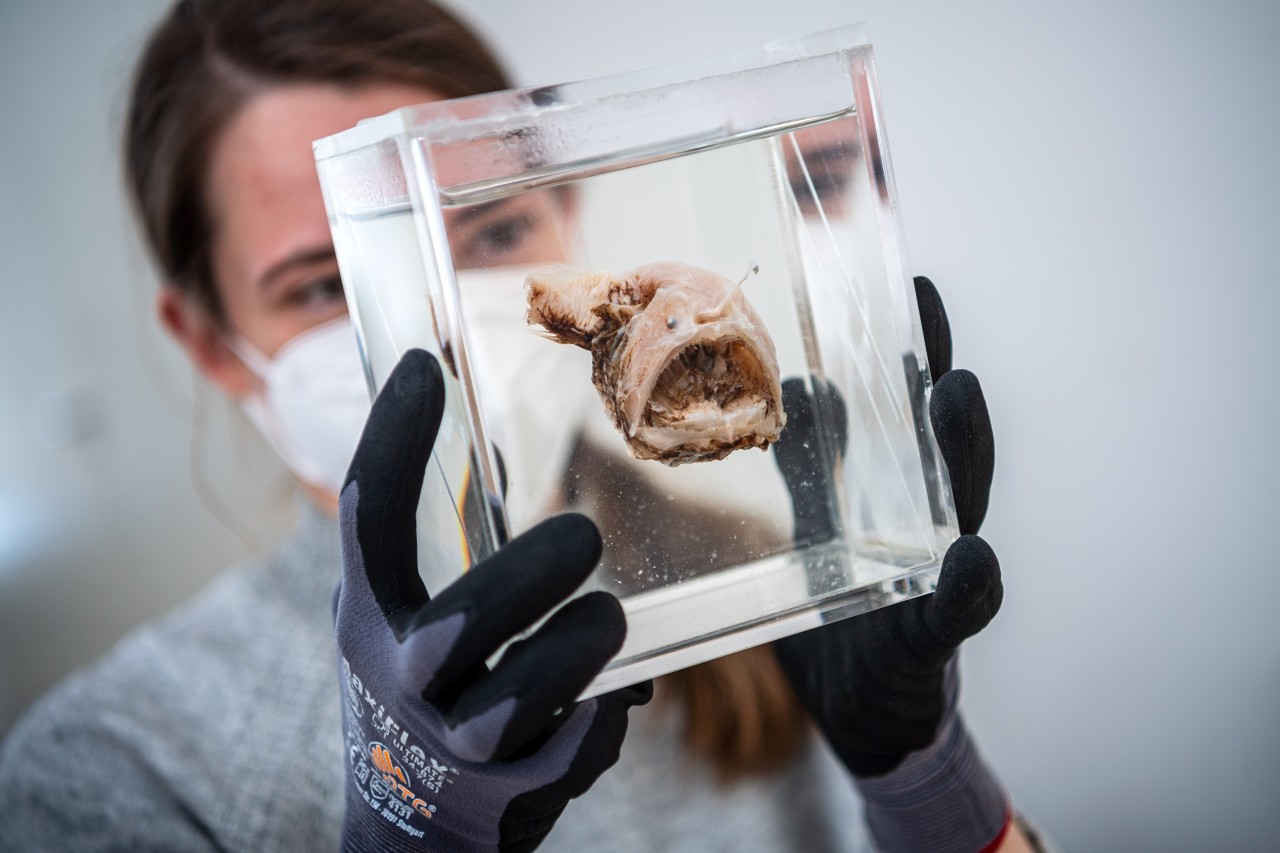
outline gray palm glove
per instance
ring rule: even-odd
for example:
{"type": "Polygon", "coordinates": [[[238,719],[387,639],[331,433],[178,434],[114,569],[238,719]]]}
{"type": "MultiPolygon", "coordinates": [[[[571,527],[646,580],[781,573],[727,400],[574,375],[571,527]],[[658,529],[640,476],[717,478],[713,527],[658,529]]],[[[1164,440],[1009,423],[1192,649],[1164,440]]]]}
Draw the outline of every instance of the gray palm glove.
{"type": "Polygon", "coordinates": [[[528,851],[540,844],[570,799],[583,793],[618,757],[630,707],[649,701],[652,684],[646,683],[575,704],[574,700],[622,645],[626,624],[617,600],[603,592],[586,594],[561,608],[530,637],[512,645],[491,671],[484,661],[512,637],[539,621],[583,582],[601,556],[600,534],[586,517],[568,514],[552,518],[512,541],[431,600],[417,572],[415,513],[426,467],[443,412],[444,388],[437,361],[424,351],[405,354],[374,405],[341,495],[340,519],[344,572],[336,606],[336,634],[344,691],[343,705],[348,765],[343,843],[345,850],[436,851],[528,851]]]}

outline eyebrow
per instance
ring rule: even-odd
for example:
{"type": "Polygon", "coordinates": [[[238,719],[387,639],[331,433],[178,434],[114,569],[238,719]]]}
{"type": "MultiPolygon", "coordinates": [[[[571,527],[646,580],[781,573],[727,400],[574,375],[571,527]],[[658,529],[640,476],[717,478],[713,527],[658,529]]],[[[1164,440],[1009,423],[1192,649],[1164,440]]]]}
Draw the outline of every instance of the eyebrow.
{"type": "Polygon", "coordinates": [[[308,266],[337,260],[333,247],[329,246],[306,248],[297,251],[271,265],[258,279],[258,286],[260,290],[266,290],[270,288],[275,280],[296,267],[308,266]]]}

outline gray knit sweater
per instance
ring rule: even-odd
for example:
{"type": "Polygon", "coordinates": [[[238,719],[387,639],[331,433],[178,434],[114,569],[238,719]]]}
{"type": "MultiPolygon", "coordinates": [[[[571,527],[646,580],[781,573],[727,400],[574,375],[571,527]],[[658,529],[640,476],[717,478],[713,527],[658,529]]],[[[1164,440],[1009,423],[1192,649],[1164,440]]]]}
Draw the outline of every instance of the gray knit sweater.
{"type": "MultiPolygon", "coordinates": [[[[77,850],[335,850],[339,843],[343,803],[342,732],[332,628],[332,596],[340,574],[337,524],[308,508],[291,540],[271,558],[233,570],[188,604],[126,638],[98,664],[70,678],[35,705],[11,732],[0,750],[0,851],[77,850]]],[[[587,794],[570,804],[541,851],[791,851],[868,849],[857,793],[824,745],[814,739],[786,771],[769,779],[718,787],[707,770],[681,754],[675,719],[651,705],[631,711],[631,727],[619,762],[587,794]]]]}

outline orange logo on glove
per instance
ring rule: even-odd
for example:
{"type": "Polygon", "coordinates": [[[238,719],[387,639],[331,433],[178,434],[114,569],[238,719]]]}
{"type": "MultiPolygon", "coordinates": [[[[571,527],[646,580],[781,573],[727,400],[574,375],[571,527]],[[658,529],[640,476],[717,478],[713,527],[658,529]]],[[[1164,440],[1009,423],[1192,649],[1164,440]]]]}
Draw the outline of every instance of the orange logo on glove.
{"type": "Polygon", "coordinates": [[[389,750],[382,743],[372,742],[369,749],[370,760],[379,773],[382,780],[390,791],[424,817],[430,818],[434,815],[427,803],[419,797],[408,787],[410,780],[407,772],[395,762],[389,750]]]}

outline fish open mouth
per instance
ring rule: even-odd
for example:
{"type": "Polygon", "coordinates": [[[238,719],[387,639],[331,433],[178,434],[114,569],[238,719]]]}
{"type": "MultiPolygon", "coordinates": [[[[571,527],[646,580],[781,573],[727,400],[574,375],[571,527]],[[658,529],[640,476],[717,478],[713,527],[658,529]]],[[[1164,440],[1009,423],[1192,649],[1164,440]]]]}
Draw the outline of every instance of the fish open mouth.
{"type": "Polygon", "coordinates": [[[785,422],[779,394],[766,360],[748,340],[732,335],[688,343],[667,360],[650,389],[647,401],[631,435],[631,449],[638,458],[656,458],[670,465],[721,459],[738,449],[767,448],[778,436],[785,422]]]}
{"type": "Polygon", "coordinates": [[[583,347],[592,352],[592,381],[633,458],[658,460],[669,466],[722,459],[737,449],[769,447],[785,426],[776,353],[767,329],[741,292],[741,286],[712,271],[676,262],[657,262],[620,274],[557,269],[528,277],[528,322],[558,342],[583,347]]]}
{"type": "Polygon", "coordinates": [[[709,404],[724,412],[769,399],[768,378],[758,354],[745,342],[736,338],[722,338],[717,340],[692,343],[676,353],[656,380],[650,399],[642,417],[644,425],[652,427],[677,427],[693,415],[707,416],[714,413],[706,411],[709,404]]]}

